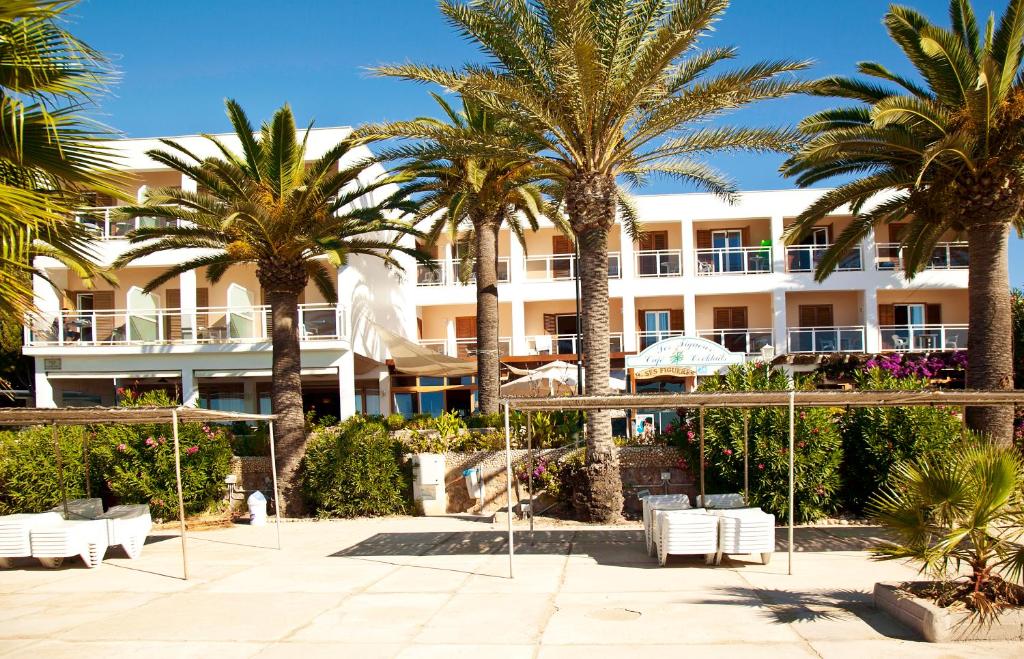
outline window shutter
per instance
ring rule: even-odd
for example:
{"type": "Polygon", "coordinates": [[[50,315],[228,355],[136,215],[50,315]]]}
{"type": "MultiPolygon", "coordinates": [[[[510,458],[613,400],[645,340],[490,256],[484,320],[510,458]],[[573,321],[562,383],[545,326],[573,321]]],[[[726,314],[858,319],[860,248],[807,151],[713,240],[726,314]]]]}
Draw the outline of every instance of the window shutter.
{"type": "Polygon", "coordinates": [[[712,238],[710,230],[698,230],[696,233],[696,245],[697,249],[708,249],[712,247],[712,238]]]}
{"type": "Polygon", "coordinates": [[[639,249],[647,251],[652,250],[667,250],[668,235],[668,231],[655,231],[653,232],[645,232],[641,234],[639,241],[639,249]]]}
{"type": "MultiPolygon", "coordinates": [[[[209,293],[209,289],[205,287],[200,287],[196,289],[196,303],[197,309],[206,309],[210,307],[209,293]]],[[[201,327],[204,331],[209,325],[209,313],[197,311],[196,318],[196,328],[194,328],[198,337],[198,331],[201,327]]]]}
{"type": "Polygon", "coordinates": [[[731,327],[734,329],[745,329],[748,327],[747,314],[747,307],[734,307],[732,310],[732,322],[731,327]]]}
{"type": "Polygon", "coordinates": [[[684,328],[684,318],[682,309],[672,309],[668,312],[670,316],[669,321],[669,327],[671,331],[682,331],[684,328]]]}
{"type": "Polygon", "coordinates": [[[745,247],[751,245],[750,238],[750,227],[742,227],[741,230],[741,246],[745,247]]]}
{"type": "Polygon", "coordinates": [[[799,325],[802,327],[812,327],[816,326],[817,316],[815,307],[810,305],[799,305],[799,325]]]}
{"type": "Polygon", "coordinates": [[[475,316],[471,316],[467,317],[457,317],[455,320],[456,337],[461,339],[470,338],[475,338],[477,334],[477,320],[475,316]]]}
{"type": "Polygon", "coordinates": [[[166,289],[165,294],[165,300],[166,308],[171,310],[164,318],[164,335],[166,339],[173,341],[181,339],[181,313],[180,308],[181,304],[180,293],[180,289],[166,289]]]}
{"type": "Polygon", "coordinates": [[[563,235],[555,235],[552,239],[552,254],[573,254],[575,251],[569,238],[563,235]]]}
{"type": "Polygon", "coordinates": [[[817,320],[819,324],[818,326],[829,327],[834,326],[833,311],[832,305],[819,305],[817,314],[818,316],[817,320]]]}
{"type": "Polygon", "coordinates": [[[551,314],[545,313],[543,316],[543,326],[545,334],[553,335],[557,334],[557,318],[556,314],[551,314]]]}
{"type": "Polygon", "coordinates": [[[893,223],[889,225],[889,240],[893,243],[899,243],[902,241],[907,225],[904,223],[893,223]]]}
{"type": "Polygon", "coordinates": [[[895,325],[895,320],[894,305],[890,304],[883,304],[878,306],[879,320],[879,326],[891,326],[895,325]]]}
{"type": "MultiPolygon", "coordinates": [[[[110,341],[114,328],[114,316],[110,314],[97,315],[96,322],[96,326],[94,330],[94,338],[99,341],[110,341]]],[[[93,299],[93,307],[95,311],[110,310],[114,308],[114,291],[92,291],[93,299]]]]}
{"type": "Polygon", "coordinates": [[[927,304],[926,307],[925,322],[929,325],[938,325],[942,323],[941,314],[941,304],[927,304]]]}
{"type": "Polygon", "coordinates": [[[731,323],[731,312],[730,308],[714,308],[713,315],[714,313],[714,329],[730,329],[731,323]]]}
{"type": "Polygon", "coordinates": [[[646,322],[645,310],[637,310],[638,323],[638,327],[640,332],[646,332],[646,322]]]}

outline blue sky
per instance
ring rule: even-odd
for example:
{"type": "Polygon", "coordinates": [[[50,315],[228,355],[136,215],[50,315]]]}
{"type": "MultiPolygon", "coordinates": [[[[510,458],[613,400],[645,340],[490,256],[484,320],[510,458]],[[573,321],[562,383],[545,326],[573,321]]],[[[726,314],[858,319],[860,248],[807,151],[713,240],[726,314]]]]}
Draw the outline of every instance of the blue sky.
{"type": "MultiPolygon", "coordinates": [[[[99,119],[132,137],[225,131],[229,126],[222,107],[225,96],[239,100],[255,122],[264,119],[287,100],[301,121],[315,120],[318,126],[355,125],[365,122],[437,114],[426,88],[410,83],[373,77],[366,69],[376,64],[409,61],[455,66],[468,61],[482,61],[476,51],[445,24],[433,0],[310,0],[285,3],[278,0],[177,0],[173,3],[126,0],[85,0],[72,10],[71,27],[76,34],[113,59],[121,77],[96,113],[99,119]]],[[[806,1],[782,0],[736,0],[706,43],[739,46],[738,64],[766,58],[813,59],[812,76],[853,73],[856,61],[875,59],[898,71],[908,67],[880,24],[888,3],[884,0],[806,1]]],[[[710,162],[733,177],[743,189],[774,189],[792,187],[776,173],[781,157],[740,155],[714,158],[710,162]]],[[[821,99],[789,98],[746,109],[730,117],[732,121],[764,126],[792,123],[829,103],[821,99]]],[[[1024,243],[1015,237],[1011,246],[1011,282],[1024,287],[1024,243]]],[[[945,23],[947,0],[911,0],[907,3],[945,23]]],[[[973,0],[980,16],[1005,8],[1005,0],[973,0]]],[[[675,182],[654,181],[645,192],[688,191],[675,182]]]]}

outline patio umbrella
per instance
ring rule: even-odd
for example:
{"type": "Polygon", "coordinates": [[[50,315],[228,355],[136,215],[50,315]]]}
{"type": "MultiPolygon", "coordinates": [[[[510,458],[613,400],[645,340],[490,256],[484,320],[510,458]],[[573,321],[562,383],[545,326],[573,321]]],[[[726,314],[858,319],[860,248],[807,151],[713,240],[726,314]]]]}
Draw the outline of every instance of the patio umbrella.
{"type": "MultiPolygon", "coordinates": [[[[568,396],[575,395],[577,390],[577,366],[558,360],[547,363],[535,369],[521,369],[506,365],[512,373],[523,376],[501,386],[500,391],[501,395],[512,397],[537,396],[568,396]]],[[[627,387],[623,380],[609,377],[609,385],[613,391],[624,391],[627,387]]]]}

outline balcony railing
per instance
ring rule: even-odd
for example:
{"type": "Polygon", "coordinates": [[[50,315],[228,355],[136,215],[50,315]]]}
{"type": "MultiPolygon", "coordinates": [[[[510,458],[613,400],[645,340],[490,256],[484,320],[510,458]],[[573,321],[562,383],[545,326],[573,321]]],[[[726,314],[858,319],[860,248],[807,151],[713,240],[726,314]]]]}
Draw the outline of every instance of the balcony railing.
{"type": "MultiPolygon", "coordinates": [[[[530,354],[536,354],[569,355],[578,354],[578,334],[563,334],[553,335],[545,334],[527,337],[527,349],[530,354]]],[[[622,333],[609,333],[609,350],[613,353],[622,352],[622,333]]]]}
{"type": "MultiPolygon", "coordinates": [[[[239,343],[268,341],[271,330],[271,313],[268,305],[245,307],[198,307],[194,313],[176,309],[126,310],[122,309],[77,311],[62,310],[55,315],[42,315],[30,321],[26,328],[26,346],[116,346],[158,344],[239,343]]],[[[339,304],[299,304],[298,327],[301,341],[334,340],[344,337],[347,324],[347,309],[339,304]]]]}
{"type": "MultiPolygon", "coordinates": [[[[948,242],[937,244],[929,260],[925,265],[925,269],[936,270],[954,270],[965,269],[969,267],[968,246],[966,242],[948,242]]],[[[904,269],[903,258],[903,250],[899,243],[878,243],[877,248],[876,270],[900,270],[904,269]]]]}
{"type": "Polygon", "coordinates": [[[764,346],[773,344],[772,329],[710,329],[698,331],[699,336],[719,344],[731,351],[749,354],[758,354],[764,346]]]}
{"type": "Polygon", "coordinates": [[[643,350],[663,340],[668,338],[682,335],[682,330],[662,330],[658,331],[645,331],[637,332],[637,338],[639,350],[643,350]]]}
{"type": "Polygon", "coordinates": [[[821,327],[789,328],[788,333],[788,352],[793,353],[835,353],[839,352],[860,353],[865,352],[865,328],[861,326],[838,326],[834,327],[821,327]]]}
{"type": "MultiPolygon", "coordinates": [[[[417,263],[417,286],[474,285],[476,280],[475,272],[471,272],[467,280],[463,282],[459,277],[461,260],[453,260],[450,267],[442,260],[431,261],[433,268],[421,263],[417,263]]],[[[506,283],[510,281],[509,270],[510,257],[499,257],[497,263],[497,282],[506,283]]]]}
{"type": "Polygon", "coordinates": [[[681,275],[681,250],[643,250],[635,252],[636,277],[668,277],[681,275]]]}
{"type": "MultiPolygon", "coordinates": [[[[833,245],[794,245],[786,248],[786,259],[788,272],[812,272],[816,270],[825,253],[833,245]]],[[[849,250],[836,267],[836,271],[859,271],[863,269],[861,251],[859,245],[849,250]]]]}
{"type": "MultiPolygon", "coordinates": [[[[550,255],[533,255],[525,257],[525,273],[526,281],[533,282],[572,280],[576,277],[576,258],[574,254],[554,254],[550,255]]],[[[608,277],[615,280],[621,276],[620,259],[620,252],[608,252],[608,277]]]]}
{"type": "Polygon", "coordinates": [[[752,247],[707,248],[695,250],[697,262],[697,274],[701,276],[733,274],[759,274],[772,272],[772,248],[765,246],[752,247]]]}
{"type": "Polygon", "coordinates": [[[967,349],[967,341],[968,325],[893,325],[895,326],[880,326],[881,350],[886,351],[913,352],[920,351],[961,350],[967,349]]]}
{"type": "Polygon", "coordinates": [[[73,220],[91,231],[97,239],[103,240],[124,238],[130,232],[138,228],[151,227],[161,227],[178,224],[179,220],[170,220],[160,217],[141,217],[127,220],[117,217],[117,207],[93,207],[89,208],[83,208],[74,213],[73,220]]]}
{"type": "MultiPolygon", "coordinates": [[[[420,340],[418,344],[441,354],[467,359],[472,359],[476,357],[478,340],[474,338],[457,338],[451,346],[446,339],[434,339],[420,340]]],[[[508,356],[511,352],[511,338],[503,337],[498,340],[500,357],[508,356]]]]}

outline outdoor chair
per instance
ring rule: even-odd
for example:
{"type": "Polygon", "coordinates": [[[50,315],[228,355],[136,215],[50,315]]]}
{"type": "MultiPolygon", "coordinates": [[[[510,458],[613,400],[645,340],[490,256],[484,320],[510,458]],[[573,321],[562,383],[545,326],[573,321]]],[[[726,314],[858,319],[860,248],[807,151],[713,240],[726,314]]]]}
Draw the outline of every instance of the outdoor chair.
{"type": "Polygon", "coordinates": [[[655,510],[656,547],[659,565],[664,566],[669,555],[704,555],[706,564],[713,564],[718,550],[719,518],[703,509],[698,508],[683,510],[655,510]]]}
{"type": "Polygon", "coordinates": [[[107,545],[120,545],[131,560],[139,557],[148,535],[152,527],[152,520],[148,505],[122,505],[112,507],[98,518],[105,521],[107,529],[107,545]]]}
{"type": "Polygon", "coordinates": [[[715,564],[720,564],[723,554],[760,554],[762,563],[767,565],[770,561],[775,545],[775,515],[766,513],[759,508],[741,508],[743,509],[719,510],[710,512],[720,518],[718,550],[715,559],[715,564]]]}
{"type": "Polygon", "coordinates": [[[36,514],[19,514],[0,516],[0,568],[11,568],[11,559],[31,556],[30,532],[35,528],[59,524],[63,521],[61,515],[51,512],[36,514]]]}
{"type": "MultiPolygon", "coordinates": [[[[103,513],[102,500],[99,498],[83,498],[70,500],[67,502],[68,520],[80,519],[91,520],[100,517],[103,513]]],[[[65,511],[63,503],[50,509],[48,512],[55,512],[63,516],[65,511]]]]}
{"type": "Polygon", "coordinates": [[[691,508],[689,496],[685,494],[667,494],[663,495],[649,495],[642,498],[643,521],[645,534],[645,539],[648,555],[655,556],[654,527],[654,511],[659,510],[679,510],[691,508]]]}
{"type": "Polygon", "coordinates": [[[59,567],[65,558],[79,555],[88,568],[95,568],[101,563],[108,545],[107,524],[105,520],[64,520],[52,525],[37,526],[30,531],[31,556],[37,559],[43,567],[54,568],[59,567]]]}
{"type": "Polygon", "coordinates": [[[711,509],[725,509],[742,508],[747,505],[741,493],[729,493],[727,494],[712,494],[704,496],[697,495],[696,502],[698,508],[703,507],[711,509]]]}
{"type": "Polygon", "coordinates": [[[534,338],[534,343],[537,354],[552,354],[552,337],[549,335],[540,335],[535,337],[534,338]]]}
{"type": "Polygon", "coordinates": [[[906,350],[908,346],[908,340],[896,334],[892,334],[892,340],[893,346],[895,350],[906,350]]]}

